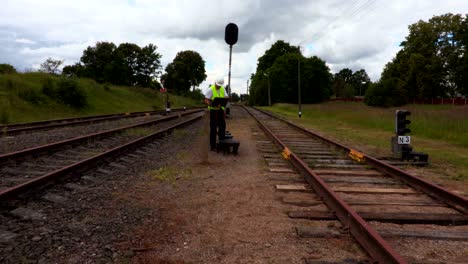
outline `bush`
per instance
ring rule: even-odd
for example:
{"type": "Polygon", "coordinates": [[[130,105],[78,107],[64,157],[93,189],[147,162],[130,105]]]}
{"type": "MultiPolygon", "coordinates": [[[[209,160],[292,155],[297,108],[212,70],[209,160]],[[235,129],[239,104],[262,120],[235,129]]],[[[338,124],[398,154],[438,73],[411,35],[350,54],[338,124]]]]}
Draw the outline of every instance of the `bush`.
{"type": "Polygon", "coordinates": [[[395,106],[399,106],[403,105],[407,103],[406,95],[406,91],[402,88],[403,84],[401,80],[396,78],[392,78],[386,80],[380,81],[371,85],[367,90],[365,96],[365,104],[372,106],[381,106],[386,107],[395,106]]]}
{"type": "Polygon", "coordinates": [[[59,80],[57,84],[56,95],[59,100],[66,104],[76,108],[82,108],[88,105],[86,92],[83,88],[79,87],[79,84],[77,80],[73,78],[68,78],[64,77],[59,80]]]}
{"type": "Polygon", "coordinates": [[[8,89],[13,89],[16,85],[15,81],[11,80],[13,79],[8,79],[7,81],[7,85],[6,85],[8,89]]]}
{"type": "Polygon", "coordinates": [[[204,99],[204,95],[200,89],[196,89],[193,91],[190,90],[183,93],[182,96],[189,97],[197,101],[203,100],[204,99]]]}
{"type": "Polygon", "coordinates": [[[46,78],[42,86],[42,90],[41,90],[43,94],[48,96],[48,97],[56,99],[56,92],[55,83],[53,79],[51,78],[46,78]]]}
{"type": "Polygon", "coordinates": [[[0,74],[12,74],[17,72],[15,68],[12,65],[8,64],[0,64],[0,74]]]}
{"type": "Polygon", "coordinates": [[[36,104],[40,102],[41,101],[41,97],[39,93],[33,88],[25,86],[24,86],[18,89],[18,96],[22,99],[31,103],[36,104]]]}
{"type": "Polygon", "coordinates": [[[70,77],[63,77],[56,81],[52,78],[47,78],[44,82],[42,88],[42,93],[55,100],[70,106],[77,108],[82,108],[88,105],[87,96],[85,90],[80,87],[78,82],[76,78],[70,77]]]}
{"type": "Polygon", "coordinates": [[[6,105],[2,103],[0,106],[0,123],[2,124],[6,124],[10,122],[10,114],[9,110],[6,105]]]}

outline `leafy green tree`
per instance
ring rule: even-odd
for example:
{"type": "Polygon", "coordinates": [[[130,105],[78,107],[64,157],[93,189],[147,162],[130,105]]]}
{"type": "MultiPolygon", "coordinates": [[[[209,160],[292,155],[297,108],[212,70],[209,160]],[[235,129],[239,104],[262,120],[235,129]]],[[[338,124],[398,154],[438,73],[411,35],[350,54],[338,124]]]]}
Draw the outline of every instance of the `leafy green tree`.
{"type": "Polygon", "coordinates": [[[379,82],[371,84],[365,95],[365,103],[372,106],[382,106],[386,107],[395,106],[399,106],[407,103],[405,99],[406,98],[405,93],[406,92],[402,87],[402,81],[397,78],[389,78],[391,79],[380,80],[379,82]]]}
{"type": "MultiPolygon", "coordinates": [[[[268,75],[270,79],[271,99],[272,104],[279,102],[283,102],[298,103],[298,61],[300,61],[302,70],[301,77],[304,75],[304,59],[302,55],[295,53],[287,53],[277,58],[272,66],[268,70],[268,75]]],[[[263,85],[266,86],[264,96],[267,97],[268,93],[268,79],[265,78],[263,85]]],[[[305,91],[305,83],[301,81],[301,90],[305,91]]],[[[251,82],[253,86],[255,83],[251,82]]]]}
{"type": "Polygon", "coordinates": [[[315,56],[310,58],[306,58],[299,54],[289,53],[278,58],[273,65],[268,71],[268,75],[270,79],[271,99],[273,103],[279,102],[298,103],[298,60],[300,63],[301,102],[306,103],[316,103],[328,98],[330,93],[331,79],[331,75],[328,68],[323,60],[315,56]]]}
{"type": "Polygon", "coordinates": [[[262,74],[257,73],[251,75],[251,81],[249,99],[249,105],[258,105],[263,106],[268,105],[268,82],[264,75],[262,74]]]}
{"type": "Polygon", "coordinates": [[[395,78],[399,79],[400,87],[406,91],[406,100],[410,100],[414,98],[426,98],[454,96],[467,93],[463,79],[468,68],[468,60],[465,59],[467,38],[464,32],[466,32],[467,18],[460,15],[447,14],[439,16],[435,16],[428,21],[420,21],[409,26],[409,34],[401,44],[402,48],[397,54],[395,58],[385,66],[381,79],[386,80],[395,78]]]}
{"type": "Polygon", "coordinates": [[[355,96],[359,96],[363,95],[371,82],[369,77],[364,69],[361,69],[355,72],[348,68],[344,68],[334,75],[332,85],[332,89],[336,97],[342,97],[349,98],[355,96]]]}
{"type": "Polygon", "coordinates": [[[270,49],[267,50],[264,55],[259,58],[258,61],[257,68],[257,72],[266,72],[266,70],[272,66],[277,58],[289,53],[293,53],[300,54],[300,52],[299,47],[295,47],[290,45],[290,44],[283,41],[283,40],[279,40],[273,44],[270,49]]]}
{"type": "Polygon", "coordinates": [[[251,80],[249,100],[250,105],[268,105],[268,90],[270,86],[271,99],[272,103],[282,102],[291,103],[298,103],[298,71],[300,67],[301,99],[302,103],[314,103],[323,101],[325,99],[329,98],[331,86],[331,75],[329,70],[324,61],[317,57],[306,58],[300,53],[298,48],[290,46],[282,41],[277,41],[261,58],[260,56],[256,74],[251,75],[251,80]],[[269,64],[274,57],[273,63],[266,69],[269,64]]]}
{"type": "Polygon", "coordinates": [[[371,81],[367,73],[364,69],[361,69],[353,73],[352,78],[351,84],[353,87],[354,91],[354,95],[358,95],[360,96],[364,95],[371,82],[371,81]]]}
{"type": "Polygon", "coordinates": [[[115,44],[110,42],[97,42],[96,47],[88,47],[83,53],[81,59],[84,69],[84,77],[88,77],[102,83],[105,82],[109,82],[113,83],[112,80],[113,73],[115,74],[113,67],[114,67],[114,52],[117,48],[115,44]]]}
{"type": "Polygon", "coordinates": [[[457,60],[457,66],[455,70],[454,78],[456,83],[459,88],[458,92],[463,95],[468,96],[468,38],[468,14],[461,23],[459,32],[456,39],[459,42],[461,49],[460,53],[462,54],[457,60]]]}
{"type": "Polygon", "coordinates": [[[15,67],[9,64],[0,64],[0,74],[12,74],[17,72],[15,68],[13,68],[15,67]]]}
{"type": "Polygon", "coordinates": [[[62,75],[69,76],[69,77],[73,76],[78,77],[87,77],[85,73],[84,74],[85,70],[84,66],[79,63],[75,63],[77,64],[65,66],[62,71],[62,75]]]}
{"type": "MultiPolygon", "coordinates": [[[[288,54],[293,54],[300,55],[299,47],[292,46],[282,40],[277,40],[265,53],[265,54],[258,58],[257,69],[255,74],[252,74],[251,78],[250,93],[248,97],[249,105],[268,105],[268,80],[265,75],[270,69],[278,58],[288,54]]],[[[286,99],[285,97],[289,96],[294,97],[286,91],[282,91],[280,87],[285,87],[284,82],[293,82],[293,79],[285,80],[281,80],[281,85],[275,82],[279,80],[273,80],[274,74],[269,73],[272,96],[272,102],[287,101],[292,99],[286,99]]],[[[288,70],[292,71],[294,56],[282,58],[281,66],[276,67],[283,67],[291,68],[288,70]]],[[[296,57],[295,61],[296,77],[297,75],[297,63],[298,59],[296,57]]],[[[289,91],[293,87],[288,87],[289,91]]],[[[296,79],[296,87],[297,85],[297,77],[296,79]]]]}
{"type": "Polygon", "coordinates": [[[353,71],[352,70],[348,68],[344,68],[334,75],[332,87],[333,87],[333,92],[336,97],[341,98],[339,97],[344,97],[344,89],[345,91],[346,84],[351,84],[353,75],[353,71]]]}
{"type": "Polygon", "coordinates": [[[234,102],[238,102],[240,101],[240,97],[237,93],[233,92],[231,94],[231,101],[234,102]]]}
{"type": "Polygon", "coordinates": [[[112,80],[106,80],[111,82],[118,85],[134,86],[137,82],[136,75],[138,64],[138,57],[142,49],[138,45],[131,43],[121,43],[113,52],[113,58],[112,65],[113,63],[112,72],[112,80]]]}
{"type": "Polygon", "coordinates": [[[151,44],[146,45],[148,46],[143,47],[137,57],[137,63],[135,71],[134,71],[136,82],[135,84],[143,87],[150,86],[152,80],[159,76],[161,73],[160,69],[162,68],[160,60],[162,56],[156,52],[157,46],[151,44]]]}
{"type": "Polygon", "coordinates": [[[202,58],[198,52],[188,50],[186,51],[182,51],[177,54],[173,61],[167,65],[165,69],[166,73],[162,75],[161,80],[163,81],[166,88],[170,89],[178,94],[183,94],[189,92],[191,87],[197,86],[205,80],[207,76],[205,72],[205,62],[202,58]]]}
{"type": "Polygon", "coordinates": [[[79,63],[69,66],[64,67],[63,75],[74,75],[80,77],[85,77],[93,79],[101,83],[110,83],[119,85],[150,87],[155,87],[155,81],[161,72],[161,56],[157,51],[157,46],[150,44],[142,48],[135,44],[129,43],[123,43],[116,47],[115,43],[107,42],[99,42],[93,47],[89,47],[84,51],[79,63]]]}
{"type": "Polygon", "coordinates": [[[248,102],[249,100],[249,95],[247,94],[241,94],[240,97],[240,101],[243,102],[248,102]]]}
{"type": "Polygon", "coordinates": [[[40,66],[40,70],[41,72],[45,72],[51,74],[58,74],[59,72],[59,68],[63,63],[65,61],[61,60],[55,60],[49,57],[50,58],[47,58],[45,62],[43,62],[40,66]]]}

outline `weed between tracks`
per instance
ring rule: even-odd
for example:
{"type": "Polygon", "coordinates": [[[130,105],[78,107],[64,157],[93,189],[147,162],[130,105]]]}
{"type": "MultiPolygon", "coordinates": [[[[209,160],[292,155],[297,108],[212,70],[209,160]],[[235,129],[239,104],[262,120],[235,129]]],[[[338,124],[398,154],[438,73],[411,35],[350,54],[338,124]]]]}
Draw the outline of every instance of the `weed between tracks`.
{"type": "Polygon", "coordinates": [[[161,168],[154,170],[148,171],[146,174],[159,181],[169,183],[175,186],[177,180],[184,179],[189,179],[192,175],[192,170],[189,168],[183,168],[165,167],[161,167],[161,168]]]}

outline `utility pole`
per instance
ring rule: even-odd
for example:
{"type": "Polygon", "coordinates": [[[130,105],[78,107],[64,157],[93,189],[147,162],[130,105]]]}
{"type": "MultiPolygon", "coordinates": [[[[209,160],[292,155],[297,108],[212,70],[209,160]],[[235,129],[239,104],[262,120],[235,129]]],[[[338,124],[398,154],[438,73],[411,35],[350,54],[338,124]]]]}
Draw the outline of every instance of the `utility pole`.
{"type": "Polygon", "coordinates": [[[247,80],[247,87],[246,92],[248,96],[249,93],[249,80],[247,80]]]}
{"type": "Polygon", "coordinates": [[[301,78],[300,71],[300,61],[301,57],[300,48],[300,44],[298,47],[299,51],[298,64],[298,115],[300,119],[302,114],[301,97],[301,93],[300,76],[301,78]]]}
{"type": "Polygon", "coordinates": [[[268,85],[268,106],[271,107],[271,94],[270,89],[271,91],[270,83],[270,79],[268,74],[267,73],[263,73],[265,74],[263,75],[267,77],[268,85]]]}

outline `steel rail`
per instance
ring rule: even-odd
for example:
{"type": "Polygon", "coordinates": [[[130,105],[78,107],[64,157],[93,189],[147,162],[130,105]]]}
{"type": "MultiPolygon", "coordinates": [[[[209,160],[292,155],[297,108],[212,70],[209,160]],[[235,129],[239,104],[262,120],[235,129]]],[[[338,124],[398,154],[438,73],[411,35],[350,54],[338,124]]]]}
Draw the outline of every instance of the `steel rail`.
{"type": "MultiPolygon", "coordinates": [[[[372,157],[364,153],[361,153],[364,155],[366,162],[374,167],[378,170],[403,181],[410,186],[415,189],[427,194],[440,201],[442,201],[464,214],[468,214],[468,199],[460,195],[454,193],[444,188],[429,182],[417,176],[408,173],[394,166],[372,157]]],[[[320,139],[327,143],[346,151],[350,153],[351,149],[337,142],[324,137],[308,130],[307,129],[292,123],[283,118],[263,110],[255,108],[257,110],[272,117],[276,118],[298,129],[307,134],[320,139]]]]}
{"type": "Polygon", "coordinates": [[[286,146],[263,122],[258,119],[247,109],[248,113],[257,121],[262,129],[268,135],[279,145],[284,149],[288,149],[290,153],[289,158],[291,162],[301,173],[317,194],[330,209],[335,216],[348,228],[350,233],[367,252],[371,258],[379,263],[407,263],[400,254],[399,254],[354,210],[339,197],[336,193],[295,154],[291,151],[286,146]]]}
{"type": "MultiPolygon", "coordinates": [[[[48,120],[26,123],[20,123],[8,125],[0,125],[0,136],[9,136],[18,134],[29,131],[49,129],[62,127],[82,125],[83,124],[94,123],[119,119],[153,115],[167,113],[163,110],[159,111],[148,111],[134,112],[113,114],[92,116],[69,118],[58,119],[48,120]]],[[[173,109],[174,112],[184,111],[188,109],[181,108],[179,109],[173,109]]]]}
{"type": "Polygon", "coordinates": [[[4,200],[16,196],[44,183],[73,172],[90,166],[99,162],[107,158],[112,157],[122,152],[136,147],[146,142],[162,136],[167,132],[176,128],[181,127],[201,118],[203,114],[201,114],[187,120],[158,131],[152,134],[135,140],[120,146],[116,147],[105,152],[94,156],[57,170],[29,181],[13,187],[0,191],[0,200],[4,200]]]}
{"type": "Polygon", "coordinates": [[[28,156],[36,155],[40,153],[48,152],[66,145],[74,145],[79,144],[90,139],[108,136],[122,131],[127,129],[151,125],[167,121],[178,118],[179,116],[183,116],[191,114],[198,112],[204,111],[204,109],[195,109],[197,110],[187,111],[180,114],[176,114],[156,120],[149,121],[141,123],[100,132],[74,138],[40,146],[27,149],[4,154],[0,155],[0,164],[7,162],[11,160],[16,160],[28,156]]]}

